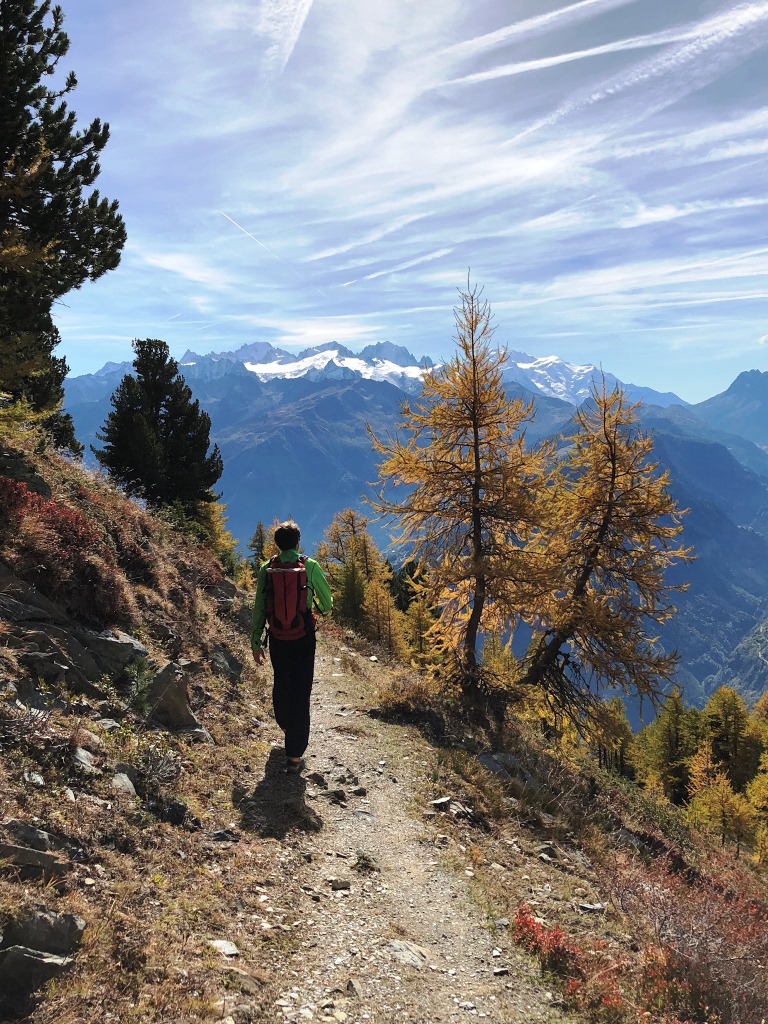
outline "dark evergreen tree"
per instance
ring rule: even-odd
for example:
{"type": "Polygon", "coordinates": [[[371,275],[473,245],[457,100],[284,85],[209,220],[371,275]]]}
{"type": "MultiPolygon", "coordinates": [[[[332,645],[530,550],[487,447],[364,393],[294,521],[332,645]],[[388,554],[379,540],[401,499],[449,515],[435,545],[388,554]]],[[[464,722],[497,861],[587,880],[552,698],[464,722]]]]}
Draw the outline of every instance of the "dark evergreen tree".
{"type": "Polygon", "coordinates": [[[170,356],[167,343],[155,339],[135,340],[134,375],[125,375],[111,398],[112,409],[97,439],[105,443],[103,450],[92,449],[100,464],[131,493],[144,496],[153,505],[179,504],[190,511],[199,502],[213,501],[216,497],[211,490],[224,469],[217,445],[208,455],[210,443],[210,418],[199,406],[178,370],[178,363],[170,356]]]}
{"type": "Polygon", "coordinates": [[[34,410],[48,415],[45,421],[59,443],[76,446],[70,418],[59,413],[67,367],[64,359],[52,354],[60,339],[51,317],[53,303],[69,291],[117,266],[126,237],[116,203],[102,198],[92,187],[100,171],[98,158],[108,139],[108,126],[97,119],[81,131],[76,128],[76,115],[68,110],[65,98],[78,84],[72,72],[56,86],[59,64],[70,46],[62,27],[63,11],[48,0],[0,0],[0,95],[3,107],[0,122],[0,392],[14,400],[26,398],[34,410]]]}
{"type": "Polygon", "coordinates": [[[247,547],[251,554],[251,561],[255,570],[258,570],[266,559],[266,552],[268,539],[266,529],[263,522],[259,520],[256,525],[255,531],[249,541],[247,547]]]}

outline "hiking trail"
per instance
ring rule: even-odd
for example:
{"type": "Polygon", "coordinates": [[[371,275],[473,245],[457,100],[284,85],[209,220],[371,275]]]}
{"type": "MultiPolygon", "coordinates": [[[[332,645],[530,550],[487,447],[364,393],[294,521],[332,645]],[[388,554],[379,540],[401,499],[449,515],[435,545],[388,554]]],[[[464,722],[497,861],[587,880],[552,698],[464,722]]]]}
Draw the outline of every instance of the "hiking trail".
{"type": "Polygon", "coordinates": [[[516,949],[508,921],[493,921],[481,907],[482,895],[475,885],[470,845],[460,841],[455,828],[441,827],[441,815],[418,806],[416,796],[435,767],[436,751],[411,727],[391,724],[366,714],[376,673],[388,670],[343,647],[336,649],[323,637],[318,646],[312,706],[312,733],[302,776],[286,775],[277,726],[266,726],[272,749],[256,791],[240,803],[243,826],[279,838],[279,864],[285,890],[290,890],[291,911],[277,912],[275,891],[267,885],[261,898],[277,920],[288,921],[292,940],[281,950],[280,981],[269,1019],[291,1024],[313,1021],[338,1024],[439,1024],[477,1018],[500,1024],[562,1024],[567,1020],[533,963],[516,949]],[[348,669],[358,658],[366,677],[348,669]]]}

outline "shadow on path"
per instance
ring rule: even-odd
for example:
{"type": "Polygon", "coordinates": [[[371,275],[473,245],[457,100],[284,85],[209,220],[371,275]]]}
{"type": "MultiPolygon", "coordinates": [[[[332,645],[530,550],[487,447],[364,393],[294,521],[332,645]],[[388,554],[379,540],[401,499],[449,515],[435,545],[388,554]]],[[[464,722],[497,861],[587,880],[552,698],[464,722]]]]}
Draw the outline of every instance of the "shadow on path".
{"type": "Polygon", "coordinates": [[[272,749],[266,762],[263,777],[250,795],[237,785],[233,786],[232,797],[233,805],[239,810],[241,827],[245,831],[250,831],[264,837],[282,838],[290,831],[318,832],[323,828],[323,820],[306,802],[306,781],[302,775],[290,775],[285,772],[285,756],[281,750],[272,749]]]}

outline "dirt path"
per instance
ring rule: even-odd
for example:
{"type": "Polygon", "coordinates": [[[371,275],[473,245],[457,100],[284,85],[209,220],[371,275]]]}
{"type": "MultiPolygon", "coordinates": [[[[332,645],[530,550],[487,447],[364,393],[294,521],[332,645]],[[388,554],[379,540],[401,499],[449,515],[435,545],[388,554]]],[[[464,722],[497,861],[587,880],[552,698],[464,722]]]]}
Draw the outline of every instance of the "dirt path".
{"type": "Polygon", "coordinates": [[[282,984],[270,1019],[291,1024],[312,1020],[324,1022],[434,1024],[474,1017],[504,1024],[564,1021],[534,968],[517,951],[504,921],[494,925],[478,906],[467,849],[440,831],[440,816],[431,821],[415,804],[415,792],[435,765],[435,753],[415,731],[377,721],[365,713],[359,684],[346,667],[355,655],[322,645],[318,653],[311,742],[304,774],[300,778],[284,775],[282,754],[276,749],[268,758],[264,780],[244,811],[253,825],[274,817],[276,806],[284,811],[283,858],[296,895],[292,940],[282,965],[282,984]]]}

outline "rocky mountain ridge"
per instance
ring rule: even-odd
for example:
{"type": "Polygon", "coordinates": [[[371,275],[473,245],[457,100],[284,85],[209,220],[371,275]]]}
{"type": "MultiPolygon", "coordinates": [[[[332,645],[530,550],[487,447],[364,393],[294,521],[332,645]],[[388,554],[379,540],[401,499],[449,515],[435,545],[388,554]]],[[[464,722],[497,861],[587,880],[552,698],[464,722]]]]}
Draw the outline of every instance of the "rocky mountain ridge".
{"type": "MultiPolygon", "coordinates": [[[[385,342],[368,345],[358,353],[333,341],[294,354],[262,342],[251,343],[233,351],[211,352],[203,355],[188,349],[178,361],[181,372],[189,382],[214,379],[239,373],[242,368],[262,381],[303,378],[318,382],[336,380],[373,380],[391,383],[407,393],[418,393],[424,373],[434,370],[436,364],[428,357],[416,358],[404,347],[385,342]]],[[[589,398],[592,386],[604,380],[609,388],[620,384],[632,401],[651,402],[662,407],[687,404],[672,392],[661,393],[649,388],[622,382],[612,374],[603,372],[593,365],[569,363],[556,356],[533,357],[521,352],[511,351],[503,376],[507,382],[522,385],[534,394],[578,405],[589,398]]],[[[111,392],[124,374],[131,372],[131,362],[108,363],[95,373],[67,378],[68,403],[97,398],[107,386],[111,392]]]]}

